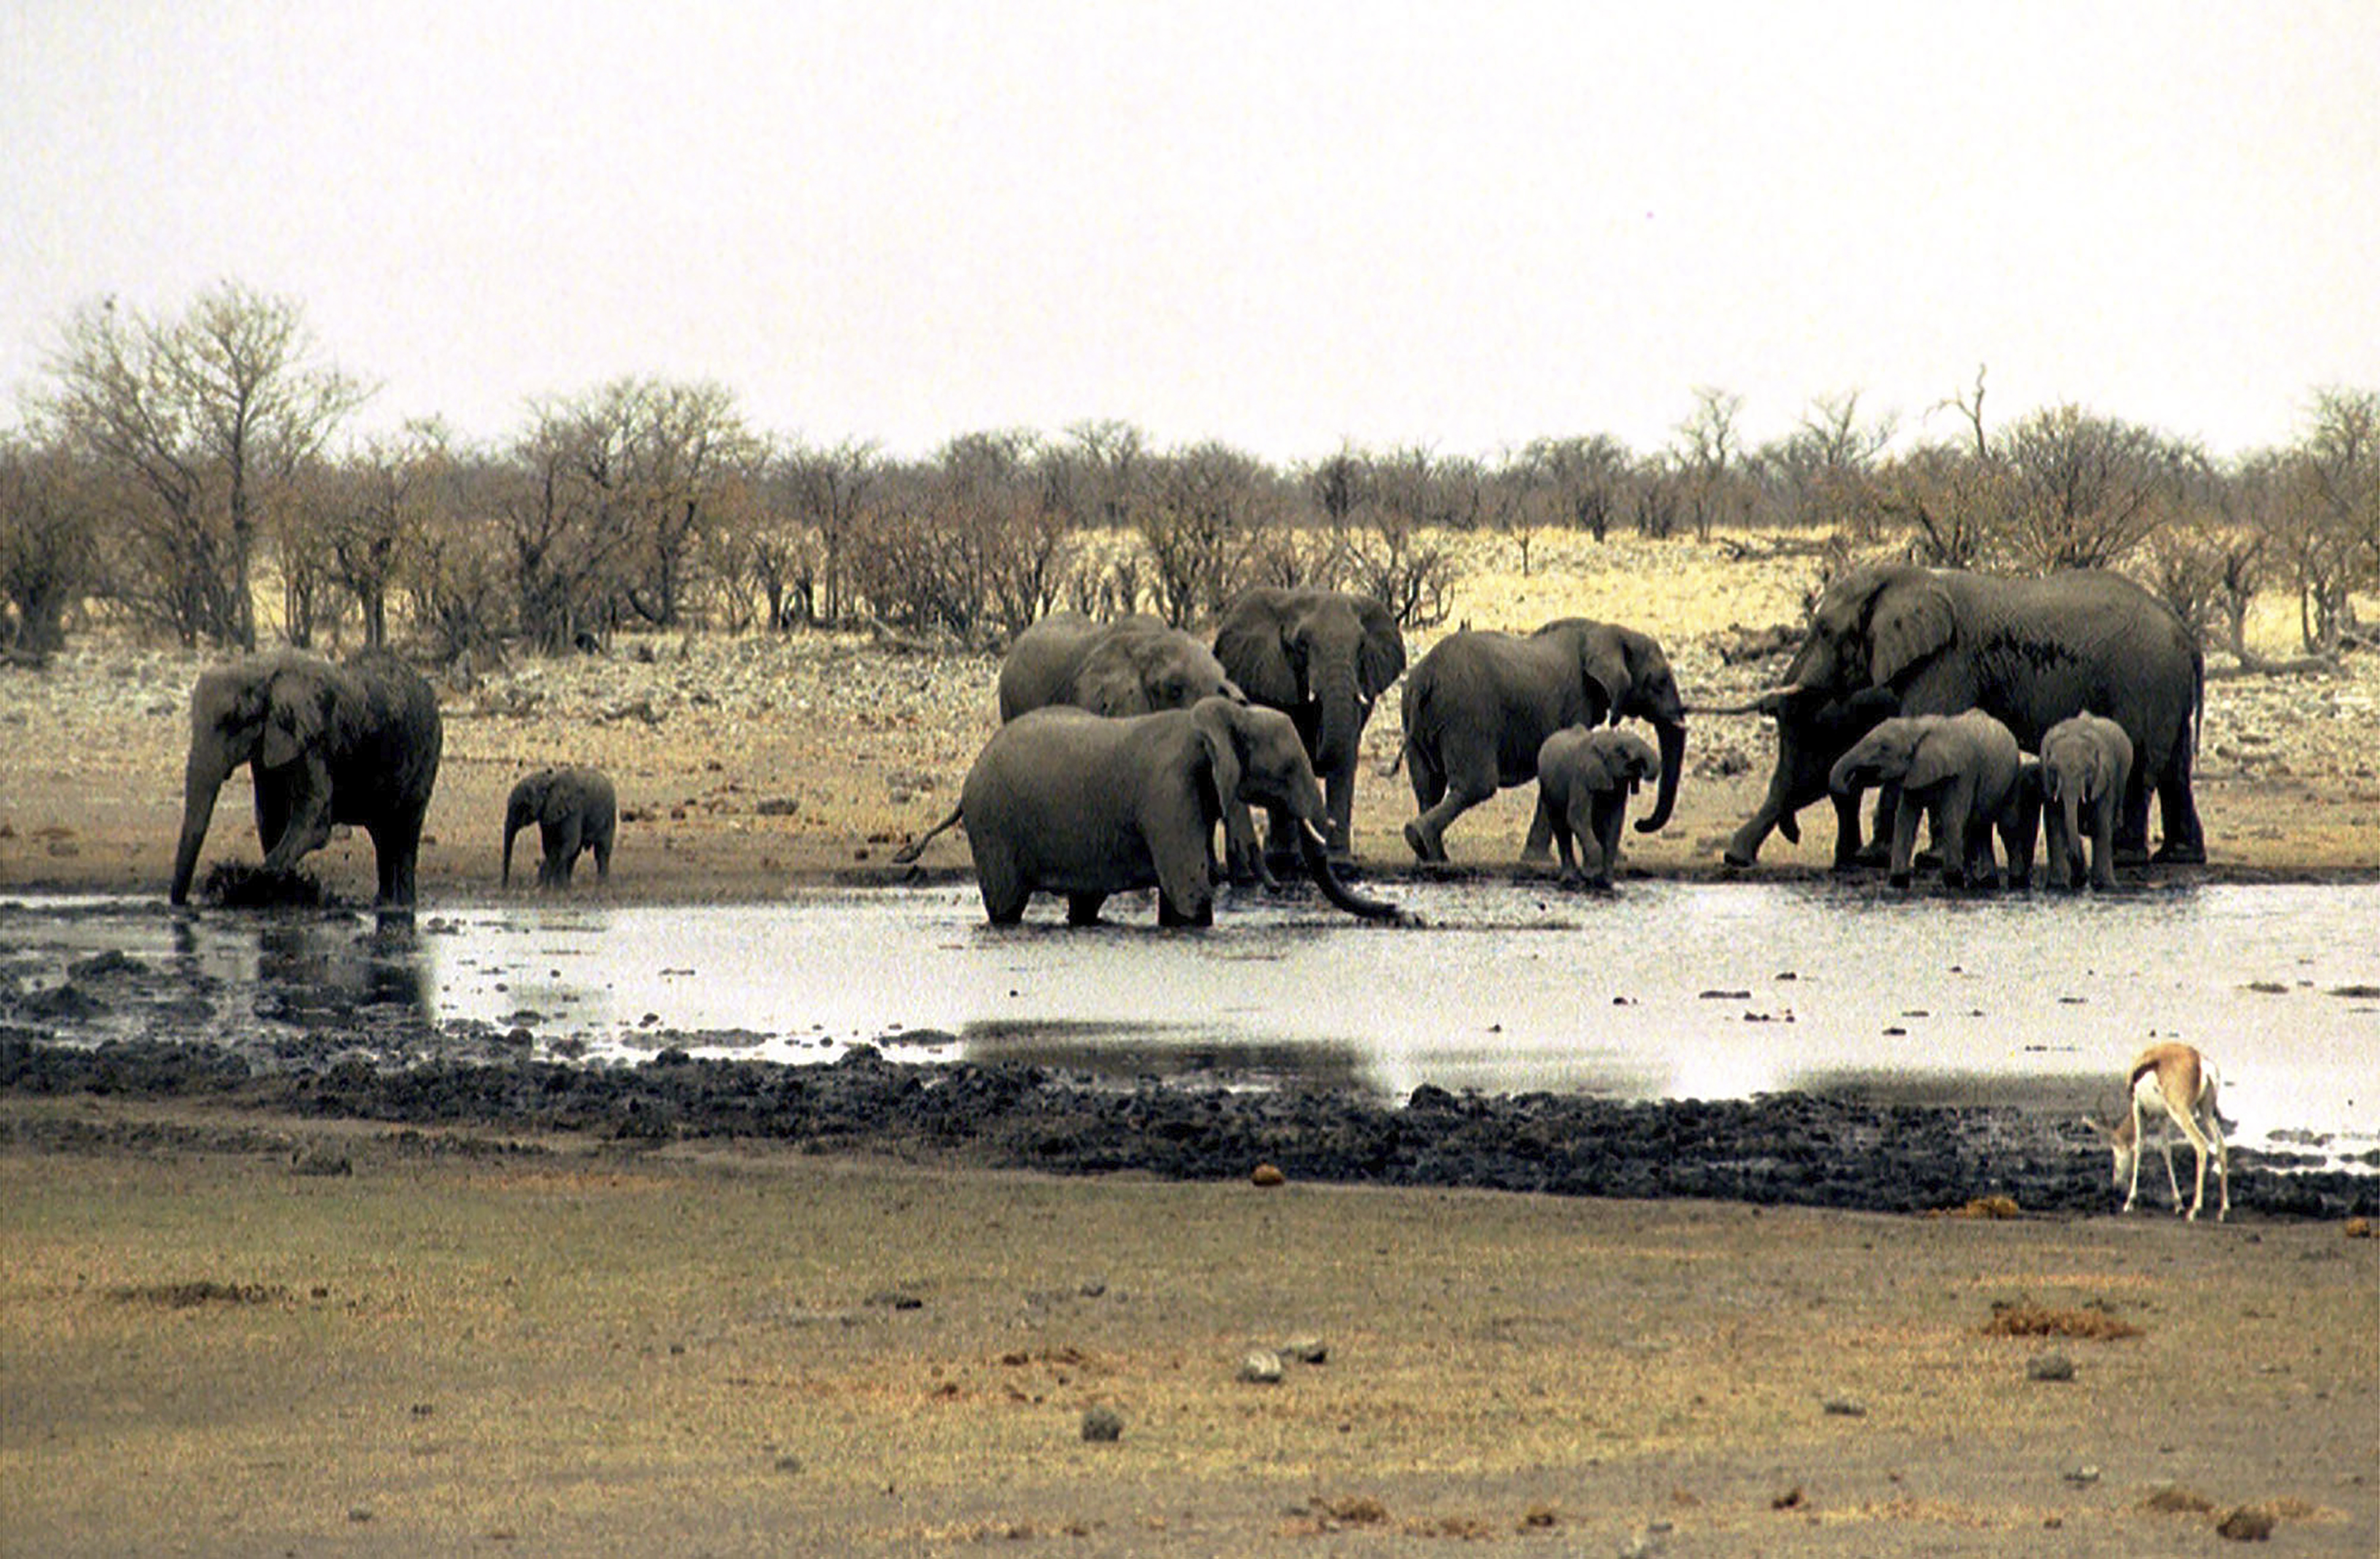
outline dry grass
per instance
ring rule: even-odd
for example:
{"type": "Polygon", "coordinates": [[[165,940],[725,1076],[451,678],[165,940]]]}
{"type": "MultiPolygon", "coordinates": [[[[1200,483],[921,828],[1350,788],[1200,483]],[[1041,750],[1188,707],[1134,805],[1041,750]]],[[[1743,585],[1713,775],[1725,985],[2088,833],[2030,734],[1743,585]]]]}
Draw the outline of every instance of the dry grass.
{"type": "Polygon", "coordinates": [[[2096,1301],[2079,1308],[2053,1308],[2021,1300],[1994,1304],[1992,1319],[1983,1328],[1985,1335],[2014,1337],[2051,1337],[2111,1340],[2142,1336],[2143,1329],[2114,1315],[2112,1308],[2096,1301]]]}

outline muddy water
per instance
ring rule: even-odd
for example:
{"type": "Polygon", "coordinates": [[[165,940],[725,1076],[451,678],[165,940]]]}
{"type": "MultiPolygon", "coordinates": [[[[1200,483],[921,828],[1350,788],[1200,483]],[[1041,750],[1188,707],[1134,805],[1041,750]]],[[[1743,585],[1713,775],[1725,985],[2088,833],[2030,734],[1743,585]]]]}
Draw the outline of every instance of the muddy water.
{"type": "Polygon", "coordinates": [[[133,1031],[220,1038],[225,1029],[357,1018],[516,1031],[545,1054],[630,1059],[673,1045],[696,1053],[814,1062],[864,1041],[897,1058],[1010,1058],[1123,1076],[1178,1074],[1347,1085],[1399,1098],[1415,1087],[1717,1100],[1791,1090],[1857,1089],[1915,1103],[2103,1094],[2131,1052],[2155,1036],[2190,1040],[2218,1058],[2237,1140],[2362,1154],[2380,1146],[2380,886],[2203,886],[2095,896],[1902,897],[1857,884],[1641,883],[1599,898],[1501,883],[1397,884],[1420,926],[1363,926],[1300,899],[1228,899],[1207,934],[1159,933],[1144,904],[1111,904],[1112,925],[1073,932],[1045,908],[1019,930],[986,927],[971,887],[824,893],[767,907],[619,907],[590,904],[427,910],[413,928],[381,928],[356,915],[166,914],[152,902],[27,898],[0,902],[0,986],[53,1033],[92,1039],[133,1031]],[[51,999],[73,965],[112,951],[166,979],[171,999],[140,1006],[51,999]]]}

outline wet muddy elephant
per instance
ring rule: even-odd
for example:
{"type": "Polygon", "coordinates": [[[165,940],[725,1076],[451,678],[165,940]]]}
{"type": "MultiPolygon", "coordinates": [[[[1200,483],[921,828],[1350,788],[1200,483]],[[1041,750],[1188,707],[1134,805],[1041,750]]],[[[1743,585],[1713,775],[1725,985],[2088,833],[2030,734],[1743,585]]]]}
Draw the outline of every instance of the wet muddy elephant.
{"type": "Polygon", "coordinates": [[[443,753],[443,727],[435,693],[417,671],[387,651],[364,651],[341,665],[293,650],[261,653],[202,673],[192,691],[182,822],[168,898],[185,904],[221,786],[243,762],[251,770],[259,839],[267,872],[285,871],[329,840],[334,823],[361,827],[374,842],[378,875],[377,903],[387,908],[409,907],[414,903],[416,863],[424,818],[443,753]]]}
{"type": "MultiPolygon", "coordinates": [[[[1751,866],[1772,829],[1794,845],[1801,841],[1796,815],[1802,809],[1830,798],[1829,774],[1834,763],[1880,722],[1898,713],[1899,698],[1888,688],[1866,688],[1843,699],[1815,690],[1771,691],[1750,703],[1707,713],[1768,714],[1776,719],[1778,751],[1768,787],[1757,810],[1730,839],[1723,851],[1724,864],[1740,869],[1751,866]]],[[[1837,833],[1832,865],[1839,871],[1872,862],[1864,842],[1858,798],[1836,797],[1837,833]]],[[[1898,792],[1888,786],[1880,789],[1875,831],[1879,848],[1894,825],[1898,792]]]]}
{"type": "Polygon", "coordinates": [[[1829,773],[1830,786],[1839,796],[1882,785],[1898,785],[1900,796],[1889,858],[1890,881],[1898,887],[1910,883],[1919,819],[1930,816],[1946,885],[1987,885],[1997,881],[1992,842],[1996,830],[2007,852],[2009,883],[2015,887],[2029,883],[2039,818],[2039,764],[2022,754],[2006,725],[1976,710],[1956,715],[1900,716],[1883,721],[1855,743],[1829,773]]]}
{"type": "MultiPolygon", "coordinates": [[[[1408,675],[1402,698],[1405,737],[1400,759],[1408,763],[1419,815],[1404,826],[1405,840],[1422,861],[1445,861],[1444,831],[1464,811],[1492,798],[1499,789],[1530,783],[1544,739],[1567,725],[1613,723],[1633,714],[1656,727],[1661,772],[1653,811],[1635,824],[1640,833],[1658,830],[1670,817],[1682,762],[1685,709],[1668,660],[1656,639],[1637,630],[1581,618],[1563,618],[1525,636],[1496,631],[1458,631],[1440,640],[1408,675]]],[[[1524,859],[1548,859],[1550,841],[1533,826],[1524,859]]]]}
{"type": "Polygon", "coordinates": [[[1105,625],[1078,613],[1059,613],[1039,620],[1017,636],[1004,657],[997,684],[999,713],[1003,723],[1043,706],[1067,705],[1110,717],[1186,708],[1208,696],[1245,699],[1204,641],[1153,616],[1136,614],[1105,625]]]}
{"type": "Polygon", "coordinates": [[[1550,834],[1560,860],[1559,881],[1609,888],[1619,859],[1622,822],[1628,800],[1645,779],[1658,780],[1662,767],[1653,749],[1635,734],[1610,727],[1570,726],[1550,735],[1541,746],[1537,761],[1538,803],[1533,835],[1541,829],[1550,834]]]}
{"type": "MultiPolygon", "coordinates": [[[[1227,605],[1216,627],[1215,654],[1223,670],[1252,701],[1290,714],[1326,792],[1325,842],[1336,858],[1352,854],[1352,813],[1361,739],[1378,698],[1405,671],[1406,650],[1393,614],[1371,597],[1345,591],[1258,587],[1244,591],[1227,605]]],[[[1272,821],[1270,850],[1285,855],[1293,848],[1292,820],[1277,812],[1272,821]]]]}
{"type": "Polygon", "coordinates": [[[1216,868],[1213,835],[1228,803],[1284,808],[1297,822],[1302,853],[1318,886],[1336,907],[1366,918],[1392,918],[1395,907],[1355,895],[1339,883],[1318,832],[1324,815],[1323,796],[1292,721],[1281,713],[1214,697],[1185,710],[1108,719],[1070,708],[1051,708],[1022,714],[993,734],[968,772],[957,808],[894,859],[914,861],[933,836],[964,822],[985,911],[994,925],[1016,923],[1036,891],[1063,895],[1072,924],[1090,924],[1112,894],[1155,887],[1163,926],[1204,926],[1211,923],[1216,868]]]}
{"type": "Polygon", "coordinates": [[[2087,836],[2090,847],[2087,878],[2095,887],[2116,886],[2113,845],[2117,808],[2127,788],[2133,759],[2131,742],[2119,724],[2086,713],[2054,725],[2044,738],[2040,753],[2042,798],[2047,842],[2047,878],[2054,886],[2079,887],[2084,880],[2083,842],[2087,836]]]}
{"type": "Polygon", "coordinates": [[[1857,570],[1830,585],[1818,603],[1803,645],[1785,674],[1786,688],[1848,696],[1870,687],[1892,689],[1903,715],[1949,714],[1978,709],[2006,724],[2022,748],[2035,751],[2051,725],[2090,708],[2121,725],[2134,748],[2135,762],[2118,821],[2117,849],[2127,859],[2145,859],[2150,793],[2159,801],[2163,835],[2159,860],[2204,861],[2204,842],[2191,780],[2204,688],[2203,658],[2194,638],[2171,609],[2131,580],[2104,570],[2075,570],[2028,580],[1891,564],[1857,570]]]}
{"type": "Polygon", "coordinates": [[[618,818],[614,784],[599,770],[579,766],[552,766],[539,769],[516,782],[507,799],[504,830],[502,882],[508,886],[516,835],[533,822],[540,828],[541,855],[537,882],[540,888],[568,888],[578,856],[591,853],[599,880],[607,880],[618,818]]]}

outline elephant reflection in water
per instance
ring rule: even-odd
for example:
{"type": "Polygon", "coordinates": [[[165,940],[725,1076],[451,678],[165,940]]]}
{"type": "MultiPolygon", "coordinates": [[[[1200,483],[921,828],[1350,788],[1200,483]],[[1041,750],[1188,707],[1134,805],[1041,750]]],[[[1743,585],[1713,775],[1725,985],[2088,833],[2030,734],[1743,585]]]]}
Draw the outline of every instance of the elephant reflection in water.
{"type": "Polygon", "coordinates": [[[266,919],[258,927],[257,984],[260,1008],[270,998],[290,1017],[324,1024],[368,1008],[393,1009],[400,1016],[428,1020],[432,1007],[430,977],[416,933],[408,921],[383,917],[371,929],[356,935],[347,919],[321,920],[290,916],[266,919]]]}

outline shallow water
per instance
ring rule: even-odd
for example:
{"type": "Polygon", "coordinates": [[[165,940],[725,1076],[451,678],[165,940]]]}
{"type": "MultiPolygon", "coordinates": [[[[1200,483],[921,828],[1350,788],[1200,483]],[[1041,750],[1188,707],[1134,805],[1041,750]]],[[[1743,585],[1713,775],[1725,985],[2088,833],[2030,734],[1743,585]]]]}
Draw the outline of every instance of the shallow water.
{"type": "MultiPolygon", "coordinates": [[[[767,906],[645,907],[572,904],[426,911],[414,928],[380,928],[355,915],[168,914],[146,900],[0,900],[0,977],[21,993],[58,983],[67,965],[112,948],[175,975],[190,992],[176,1012],[195,1036],[239,1014],[294,1024],[346,1010],[528,1029],[544,1051],[601,1060],[661,1048],[802,1062],[870,1041],[895,1057],[1014,1058],[1123,1076],[1203,1072],[1254,1083],[1305,1078],[1402,1095],[1424,1082],[1455,1090],[1582,1091],[1624,1098],[1716,1098],[1849,1086],[1919,1103],[2095,1091],[2112,1110],[2123,1063],[2151,1038],[2186,1039],[2217,1058],[2236,1140],[2367,1152],[2380,1137],[2380,886],[2202,886],[2082,896],[1905,897],[1862,884],[1638,882],[1601,897],[1504,883],[1418,883],[1390,888],[1423,926],[1359,925],[1308,900],[1227,897],[1211,932],[1159,932],[1144,899],[1111,901],[1112,925],[1070,931],[1049,905],[1022,929],[987,927],[972,887],[827,892],[767,906]]],[[[54,1026],[101,1038],[115,1019],[106,1011],[54,1026]]]]}

